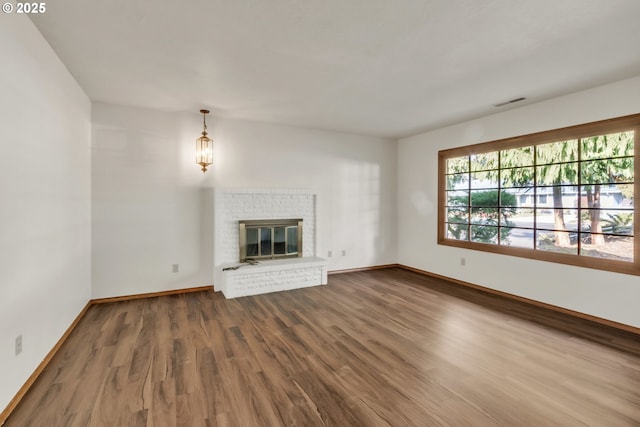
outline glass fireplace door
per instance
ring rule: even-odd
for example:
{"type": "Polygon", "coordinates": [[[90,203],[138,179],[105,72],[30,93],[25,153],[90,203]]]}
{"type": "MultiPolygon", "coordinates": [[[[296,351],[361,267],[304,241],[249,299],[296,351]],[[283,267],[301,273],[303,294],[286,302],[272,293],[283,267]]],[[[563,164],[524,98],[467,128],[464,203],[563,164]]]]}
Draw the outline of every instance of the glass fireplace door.
{"type": "Polygon", "coordinates": [[[243,262],[247,259],[271,259],[285,257],[298,257],[302,256],[302,219],[293,219],[291,220],[254,220],[240,221],[240,262],[243,262]]]}

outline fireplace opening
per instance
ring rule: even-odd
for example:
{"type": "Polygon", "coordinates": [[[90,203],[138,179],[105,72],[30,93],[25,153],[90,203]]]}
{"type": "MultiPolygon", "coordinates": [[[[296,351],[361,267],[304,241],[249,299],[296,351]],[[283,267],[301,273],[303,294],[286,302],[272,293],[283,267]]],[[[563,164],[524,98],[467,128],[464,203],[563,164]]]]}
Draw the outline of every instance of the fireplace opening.
{"type": "Polygon", "coordinates": [[[245,220],[239,221],[239,230],[240,262],[244,262],[249,259],[268,259],[298,257],[302,257],[302,233],[303,219],[284,219],[282,220],[245,220]]]}

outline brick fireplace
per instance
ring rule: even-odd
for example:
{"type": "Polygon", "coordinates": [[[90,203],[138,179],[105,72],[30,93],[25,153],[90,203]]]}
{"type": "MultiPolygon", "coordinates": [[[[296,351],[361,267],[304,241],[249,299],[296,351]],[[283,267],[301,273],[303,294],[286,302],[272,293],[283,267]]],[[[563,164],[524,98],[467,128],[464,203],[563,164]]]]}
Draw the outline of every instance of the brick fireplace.
{"type": "MultiPolygon", "coordinates": [[[[317,195],[307,190],[281,189],[216,189],[214,197],[214,286],[228,298],[313,286],[327,283],[327,261],[316,256],[316,213],[317,195]],[[241,262],[241,240],[240,236],[241,224],[263,225],[264,230],[283,218],[296,218],[303,224],[300,242],[304,241],[302,252],[294,257],[274,257],[274,259],[258,259],[259,264],[251,265],[241,262]]],[[[270,232],[273,237],[277,231],[272,228],[270,232]]]]}

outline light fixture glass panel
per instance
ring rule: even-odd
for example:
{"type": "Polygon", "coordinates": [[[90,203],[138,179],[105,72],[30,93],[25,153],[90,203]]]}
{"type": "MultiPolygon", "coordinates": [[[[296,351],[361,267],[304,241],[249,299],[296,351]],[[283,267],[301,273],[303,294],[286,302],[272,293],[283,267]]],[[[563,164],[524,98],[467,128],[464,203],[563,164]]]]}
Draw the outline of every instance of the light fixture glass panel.
{"type": "Polygon", "coordinates": [[[200,165],[203,173],[207,171],[207,167],[212,164],[213,156],[213,142],[208,136],[206,122],[206,115],[210,112],[207,110],[199,110],[203,115],[203,128],[202,135],[196,139],[196,164],[200,165]]]}

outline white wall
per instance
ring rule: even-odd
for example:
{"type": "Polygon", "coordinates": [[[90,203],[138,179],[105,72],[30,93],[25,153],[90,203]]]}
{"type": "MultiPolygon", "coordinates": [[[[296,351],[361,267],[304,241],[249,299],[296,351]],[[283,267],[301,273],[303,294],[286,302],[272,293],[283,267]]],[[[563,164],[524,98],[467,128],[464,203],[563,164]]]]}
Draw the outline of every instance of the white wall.
{"type": "Polygon", "coordinates": [[[640,77],[631,79],[527,106],[400,140],[398,150],[399,262],[409,266],[547,303],[634,326],[640,327],[640,281],[638,277],[470,250],[437,245],[437,158],[439,150],[515,136],[631,114],[640,113],[640,77]],[[460,257],[466,257],[466,267],[460,265],[460,257]]]}
{"type": "MultiPolygon", "coordinates": [[[[93,105],[92,167],[92,297],[99,298],[153,292],[211,285],[212,259],[204,255],[212,243],[210,226],[202,216],[203,203],[202,174],[192,163],[189,171],[185,170],[186,165],[182,158],[181,121],[180,115],[157,111],[100,104],[93,105]],[[173,264],[180,265],[177,274],[172,271],[173,264]]],[[[194,130],[197,136],[197,125],[194,130]]]]}
{"type": "Polygon", "coordinates": [[[89,150],[91,105],[89,100],[26,15],[0,14],[0,49],[2,53],[0,109],[0,409],[4,408],[51,349],[90,299],[90,154],[89,150]],[[23,337],[23,353],[14,356],[14,340],[20,333],[23,337]]]}
{"type": "Polygon", "coordinates": [[[286,188],[307,189],[318,196],[317,207],[316,255],[325,258],[332,252],[328,267],[329,271],[392,263],[396,263],[396,202],[397,154],[395,142],[379,138],[234,120],[218,120],[213,127],[214,140],[218,141],[213,175],[215,185],[224,188],[286,188]]]}
{"type": "Polygon", "coordinates": [[[326,256],[332,250],[329,267],[334,270],[391,263],[396,262],[396,146],[394,142],[377,138],[236,120],[208,117],[209,134],[214,140],[214,163],[204,176],[195,163],[195,140],[202,128],[202,118],[198,112],[174,113],[101,104],[93,106],[92,174],[93,178],[93,298],[168,290],[211,284],[213,275],[212,208],[212,191],[213,187],[234,188],[283,188],[308,189],[319,195],[317,234],[318,256],[326,256]],[[170,272],[173,263],[180,263],[180,273],[170,272]],[[356,221],[362,223],[362,230],[355,227],[356,221]]]}

